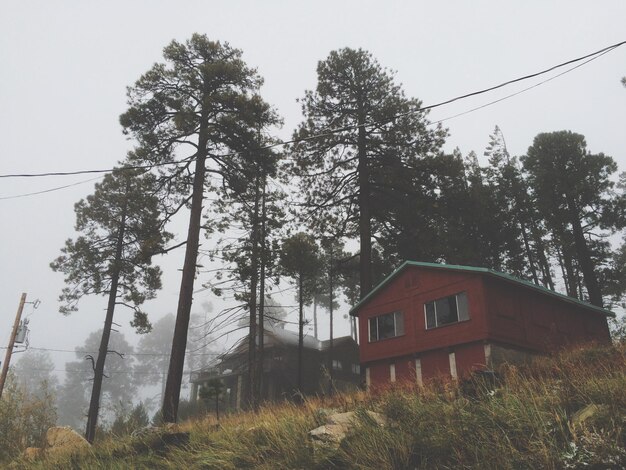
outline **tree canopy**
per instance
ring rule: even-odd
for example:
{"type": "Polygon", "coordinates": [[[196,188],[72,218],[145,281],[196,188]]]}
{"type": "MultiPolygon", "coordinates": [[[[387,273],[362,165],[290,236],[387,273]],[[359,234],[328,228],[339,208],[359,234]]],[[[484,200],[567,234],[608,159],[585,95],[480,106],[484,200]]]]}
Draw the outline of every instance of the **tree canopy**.
{"type": "Polygon", "coordinates": [[[180,198],[181,206],[191,202],[185,255],[172,349],[162,413],[165,422],[176,422],[198,253],[203,200],[206,189],[221,185],[236,190],[249,184],[246,175],[251,174],[250,152],[261,147],[259,136],[267,126],[278,124],[278,116],[258,93],[262,80],[255,69],[248,67],[242,59],[242,52],[225,43],[211,41],[204,35],[195,34],[183,44],[173,40],[162,52],[166,63],[157,63],[128,90],[128,110],[119,118],[125,133],[132,135],[138,142],[130,157],[133,162],[160,166],[161,184],[172,196],[180,198]],[[180,165],[166,166],[177,156],[182,157],[180,165]]]}
{"type": "MultiPolygon", "coordinates": [[[[584,136],[568,131],[538,134],[523,160],[524,167],[528,174],[528,180],[541,215],[562,249],[563,256],[567,262],[567,271],[581,270],[589,300],[593,305],[603,306],[601,287],[598,278],[598,270],[607,257],[603,253],[606,246],[602,239],[601,229],[611,229],[616,226],[611,211],[612,203],[611,191],[614,185],[610,177],[618,169],[612,158],[601,153],[593,154],[587,150],[584,136]]],[[[577,296],[576,284],[571,273],[565,276],[569,295],[577,296]]]]}
{"type": "Polygon", "coordinates": [[[447,133],[439,127],[430,128],[419,100],[406,98],[400,86],[395,81],[394,74],[380,65],[368,51],[345,48],[330,53],[327,59],[319,62],[317,69],[318,81],[316,89],[307,91],[301,101],[304,119],[293,136],[299,140],[293,147],[294,162],[289,170],[299,177],[304,205],[310,209],[311,219],[321,232],[330,226],[342,236],[360,239],[360,284],[361,298],[372,289],[372,240],[390,220],[395,208],[403,203],[407,195],[414,194],[416,173],[420,171],[418,161],[420,157],[437,153],[447,133]]]}
{"type": "Polygon", "coordinates": [[[152,257],[162,251],[172,235],[164,230],[159,199],[155,193],[155,176],[121,168],[105,176],[101,183],[96,184],[94,193],[75,204],[76,222],[75,229],[80,235],[76,238],[67,240],[60,256],[51,263],[51,269],[65,274],[65,286],[60,296],[60,311],[66,315],[77,310],[79,300],[86,295],[110,295],[116,278],[115,302],[131,308],[134,312],[131,324],[139,331],[149,331],[150,324],[146,314],[139,307],[146,301],[154,297],[161,286],[161,268],[152,264],[152,257]]]}

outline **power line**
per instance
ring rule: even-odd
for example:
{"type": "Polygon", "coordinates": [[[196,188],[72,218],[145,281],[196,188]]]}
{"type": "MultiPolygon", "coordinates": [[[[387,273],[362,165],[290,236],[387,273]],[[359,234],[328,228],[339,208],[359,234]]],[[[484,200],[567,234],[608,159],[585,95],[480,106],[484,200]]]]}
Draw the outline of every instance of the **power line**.
{"type": "Polygon", "coordinates": [[[429,123],[429,125],[435,125],[470,113],[487,107],[513,97],[540,86],[583,66],[588,63],[599,58],[614,49],[609,49],[592,57],[587,60],[556,75],[516,92],[503,97],[454,115],[429,123]]]}
{"type": "Polygon", "coordinates": [[[0,200],[4,200],[13,199],[30,196],[42,194],[56,191],[64,189],[82,184],[100,179],[103,177],[98,175],[98,177],[85,180],[71,184],[66,185],[52,188],[40,191],[28,193],[21,194],[17,195],[0,197],[0,200]]]}
{"type": "Polygon", "coordinates": [[[79,170],[75,171],[59,172],[32,173],[12,174],[0,174],[0,178],[35,177],[58,176],[68,176],[85,174],[108,173],[117,170],[152,169],[152,168],[170,165],[177,165],[188,162],[194,157],[188,157],[182,160],[173,160],[164,162],[147,164],[147,165],[126,165],[120,167],[105,169],[79,170]]]}
{"type": "MultiPolygon", "coordinates": [[[[583,65],[598,57],[612,51],[626,43],[626,41],[622,41],[586,55],[557,64],[546,69],[503,82],[499,84],[461,95],[430,105],[417,108],[391,117],[381,121],[373,121],[363,124],[350,125],[328,130],[326,132],[306,137],[282,141],[260,147],[255,151],[267,150],[281,146],[309,141],[362,127],[385,124],[398,118],[444,106],[460,100],[479,95],[516,83],[540,76],[568,65],[588,59],[583,65]]],[[[58,176],[64,176],[95,173],[108,173],[115,169],[98,169],[96,170],[83,170],[63,172],[57,172],[10,174],[0,174],[0,178],[31,177],[58,176]]],[[[124,166],[125,169],[149,169],[160,166],[173,165],[188,162],[192,157],[179,161],[171,161],[145,165],[124,166]]],[[[240,154],[242,152],[232,152],[221,156],[226,157],[240,154]]],[[[508,98],[506,97],[483,106],[485,107],[508,98]]],[[[578,67],[573,68],[552,78],[560,76],[573,70],[578,67]]],[[[547,80],[527,89],[537,86],[551,80],[547,80]]],[[[523,90],[509,96],[513,96],[528,90],[523,90]]],[[[482,108],[478,107],[467,112],[482,108]]]]}
{"type": "MultiPolygon", "coordinates": [[[[78,354],[98,354],[98,351],[69,350],[65,349],[44,348],[32,347],[27,348],[33,350],[53,352],[73,353],[78,354]]],[[[150,356],[169,357],[171,354],[163,353],[122,353],[125,356],[150,356]]],[[[191,353],[187,356],[212,356],[217,357],[222,353],[197,353],[195,354],[191,353]]],[[[6,349],[6,346],[0,347],[0,348],[1,349],[6,349]]]]}
{"type": "MultiPolygon", "coordinates": [[[[92,374],[94,370],[70,369],[60,369],[52,368],[54,369],[42,368],[26,368],[19,370],[30,371],[37,371],[60,372],[65,372],[69,374],[80,373],[88,374],[92,374]]],[[[167,375],[167,372],[147,372],[131,370],[107,370],[105,374],[122,374],[145,375],[167,375]]],[[[190,373],[191,371],[189,370],[185,373],[190,373]]]]}

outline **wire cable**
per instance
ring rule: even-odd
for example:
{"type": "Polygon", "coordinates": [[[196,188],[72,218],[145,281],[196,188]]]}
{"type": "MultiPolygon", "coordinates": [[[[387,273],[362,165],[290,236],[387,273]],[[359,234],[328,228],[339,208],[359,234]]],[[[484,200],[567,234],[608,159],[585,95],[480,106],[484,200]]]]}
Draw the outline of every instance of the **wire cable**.
{"type": "MultiPolygon", "coordinates": [[[[626,40],[606,47],[599,50],[574,59],[569,60],[550,67],[546,69],[503,82],[499,84],[457,96],[431,105],[419,107],[406,112],[395,115],[382,121],[373,121],[362,124],[356,124],[328,130],[326,132],[302,138],[296,138],[259,147],[256,151],[267,150],[282,146],[309,141],[362,127],[385,124],[398,118],[444,106],[460,100],[479,95],[516,83],[543,75],[562,67],[589,59],[598,57],[612,51],[626,43],[626,40]]],[[[33,177],[58,176],[64,176],[95,173],[108,173],[115,169],[97,169],[95,170],[84,170],[61,172],[29,173],[13,174],[0,174],[0,178],[33,177]]],[[[171,161],[145,165],[138,165],[123,167],[130,169],[149,169],[160,166],[175,165],[189,161],[189,157],[181,161],[171,161]]],[[[221,156],[226,157],[237,155],[242,152],[231,152],[221,156]]],[[[575,67],[561,74],[557,75],[558,77],[575,69],[575,67]]],[[[582,65],[592,60],[587,60],[582,65]]]]}
{"type": "Polygon", "coordinates": [[[507,95],[503,97],[454,115],[431,122],[429,125],[435,125],[470,113],[487,107],[513,97],[540,86],[566,74],[576,69],[581,67],[590,62],[597,59],[611,51],[613,49],[610,49],[590,58],[584,62],[577,65],[549,78],[511,94],[507,95]]]}
{"type": "Polygon", "coordinates": [[[21,194],[9,196],[0,197],[0,200],[4,200],[20,198],[30,196],[48,193],[80,185],[89,182],[97,180],[102,178],[104,176],[98,176],[98,177],[85,180],[71,184],[66,185],[52,188],[40,191],[21,194]]]}
{"type": "MultiPolygon", "coordinates": [[[[88,351],[78,350],[60,349],[50,348],[32,347],[27,348],[31,350],[52,352],[73,353],[80,355],[85,354],[98,354],[98,351],[88,351]]],[[[133,353],[121,353],[125,356],[145,356],[164,357],[168,357],[171,355],[168,353],[133,353]]],[[[186,354],[189,356],[218,356],[222,353],[213,352],[208,353],[196,353],[186,354]]],[[[1,349],[6,349],[6,346],[0,347],[0,348],[1,349]]]]}
{"type": "Polygon", "coordinates": [[[143,165],[125,165],[122,167],[118,167],[106,169],[99,169],[83,170],[60,172],[31,173],[11,174],[0,174],[0,178],[15,178],[22,177],[26,178],[35,177],[58,176],[68,176],[85,174],[108,173],[119,170],[150,169],[163,166],[172,165],[179,165],[183,163],[188,163],[194,156],[179,160],[172,160],[158,163],[154,163],[143,165]]]}

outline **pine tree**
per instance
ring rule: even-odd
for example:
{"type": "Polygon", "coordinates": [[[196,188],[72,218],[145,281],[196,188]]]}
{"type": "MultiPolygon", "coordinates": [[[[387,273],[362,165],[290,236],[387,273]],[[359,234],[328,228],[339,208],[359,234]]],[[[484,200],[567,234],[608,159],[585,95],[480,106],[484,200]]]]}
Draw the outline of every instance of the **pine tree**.
{"type": "Polygon", "coordinates": [[[171,235],[163,230],[158,197],[154,193],[155,178],[150,175],[140,175],[137,171],[122,168],[106,175],[101,183],[97,184],[94,194],[76,204],[76,230],[82,234],[75,240],[68,240],[62,250],[63,254],[51,264],[52,270],[64,272],[66,285],[60,297],[62,303],[61,311],[66,314],[77,309],[77,303],[83,296],[93,294],[108,296],[108,303],[100,345],[94,367],[94,378],[85,439],[93,443],[97,423],[101,390],[106,357],[110,352],[109,341],[116,305],[122,305],[131,308],[135,314],[131,324],[140,332],[150,331],[150,324],[145,313],[139,308],[144,301],[153,298],[157,290],[161,287],[160,268],[152,265],[152,256],[162,251],[171,235]]]}
{"type": "Polygon", "coordinates": [[[312,236],[301,232],[286,239],[282,244],[280,261],[283,274],[294,279],[297,287],[297,296],[299,307],[299,332],[298,355],[297,384],[297,392],[302,392],[302,372],[304,329],[304,305],[310,304],[317,286],[317,273],[321,267],[321,260],[319,254],[319,249],[312,236]]]}
{"type": "MultiPolygon", "coordinates": [[[[57,406],[60,425],[69,425],[77,429],[86,424],[85,418],[88,414],[90,399],[93,389],[92,383],[94,378],[93,363],[93,352],[98,351],[103,334],[103,330],[98,330],[89,334],[83,343],[75,348],[77,360],[65,362],[65,380],[58,389],[57,396],[57,406]]],[[[123,334],[118,333],[111,335],[108,346],[109,350],[118,352],[107,357],[104,373],[108,378],[102,381],[102,385],[99,404],[99,418],[111,412],[116,404],[130,405],[137,395],[138,387],[143,384],[143,376],[134,374],[133,367],[135,359],[133,347],[127,342],[123,334]]]]}
{"type": "Polygon", "coordinates": [[[504,270],[521,278],[530,278],[533,282],[553,289],[551,270],[546,251],[545,230],[541,227],[534,201],[528,191],[528,185],[525,181],[517,158],[510,156],[501,130],[496,126],[485,153],[489,160],[489,165],[486,169],[486,176],[495,199],[500,219],[496,224],[503,235],[504,270]]]}
{"type": "Polygon", "coordinates": [[[203,199],[207,188],[223,185],[235,188],[248,183],[243,176],[250,163],[247,158],[259,145],[258,133],[265,127],[279,123],[276,114],[258,94],[262,81],[255,69],[248,67],[241,58],[242,52],[224,43],[210,41],[206,36],[195,34],[185,44],[174,41],[164,49],[165,63],[156,64],[128,90],[129,110],[119,118],[124,130],[136,138],[139,144],[132,156],[134,162],[158,165],[172,161],[176,155],[183,155],[183,164],[174,167],[162,165],[161,170],[163,187],[180,196],[181,207],[190,202],[190,213],[185,255],[172,349],[162,413],[165,422],[176,422],[177,414],[199,245],[203,199]]]}
{"type": "Polygon", "coordinates": [[[294,135],[299,141],[293,148],[295,162],[291,168],[292,173],[300,177],[300,185],[305,203],[321,234],[326,226],[342,227],[342,236],[359,238],[360,244],[360,297],[365,296],[373,286],[372,260],[373,240],[380,231],[380,225],[392,207],[403,203],[407,191],[415,187],[412,182],[418,167],[417,157],[435,153],[442,144],[446,133],[441,128],[429,129],[425,111],[419,111],[421,103],[417,100],[406,98],[400,86],[395,82],[393,73],[384,68],[366,51],[346,48],[331,52],[326,60],[319,62],[317,69],[318,83],[315,91],[307,91],[302,102],[304,119],[294,135]]]}
{"type": "Polygon", "coordinates": [[[538,134],[523,160],[524,168],[528,173],[528,180],[536,199],[538,209],[560,247],[560,252],[570,295],[580,295],[577,271],[580,271],[589,300],[594,305],[603,306],[601,285],[598,278],[598,270],[607,260],[598,249],[600,245],[591,241],[592,238],[602,236],[602,229],[614,230],[616,222],[610,217],[612,202],[611,191],[614,185],[609,177],[618,169],[612,158],[601,153],[592,155],[587,149],[584,136],[567,131],[538,134]]]}

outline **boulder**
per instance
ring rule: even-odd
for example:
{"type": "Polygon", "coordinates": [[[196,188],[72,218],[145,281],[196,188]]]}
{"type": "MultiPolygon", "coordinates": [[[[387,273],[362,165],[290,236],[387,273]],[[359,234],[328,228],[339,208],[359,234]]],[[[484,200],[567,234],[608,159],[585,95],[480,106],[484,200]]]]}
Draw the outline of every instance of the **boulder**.
{"type": "MultiPolygon", "coordinates": [[[[309,432],[309,436],[313,442],[314,447],[319,446],[334,448],[338,448],[341,443],[346,436],[353,428],[360,418],[355,412],[346,412],[344,413],[336,413],[328,416],[326,424],[314,429],[309,432]]],[[[386,418],[378,413],[367,411],[366,415],[374,423],[380,426],[386,426],[386,418]]]]}
{"type": "Polygon", "coordinates": [[[189,432],[182,431],[178,425],[171,423],[167,423],[159,427],[148,427],[142,428],[132,433],[133,445],[134,450],[138,453],[154,452],[159,455],[163,455],[167,452],[168,448],[186,446],[189,442],[190,436],[189,432]]]}
{"type": "Polygon", "coordinates": [[[570,421],[572,426],[577,427],[583,425],[588,420],[592,418],[602,412],[606,412],[607,410],[606,406],[604,405],[589,404],[572,415],[570,421]]]}
{"type": "Polygon", "coordinates": [[[63,453],[78,453],[90,449],[91,446],[88,441],[69,426],[63,427],[55,427],[49,428],[46,434],[46,445],[45,452],[49,455],[63,453]]]}
{"type": "Polygon", "coordinates": [[[22,458],[27,461],[33,461],[38,459],[42,457],[44,452],[43,449],[34,447],[29,447],[24,450],[24,451],[22,455],[22,458]]]}

